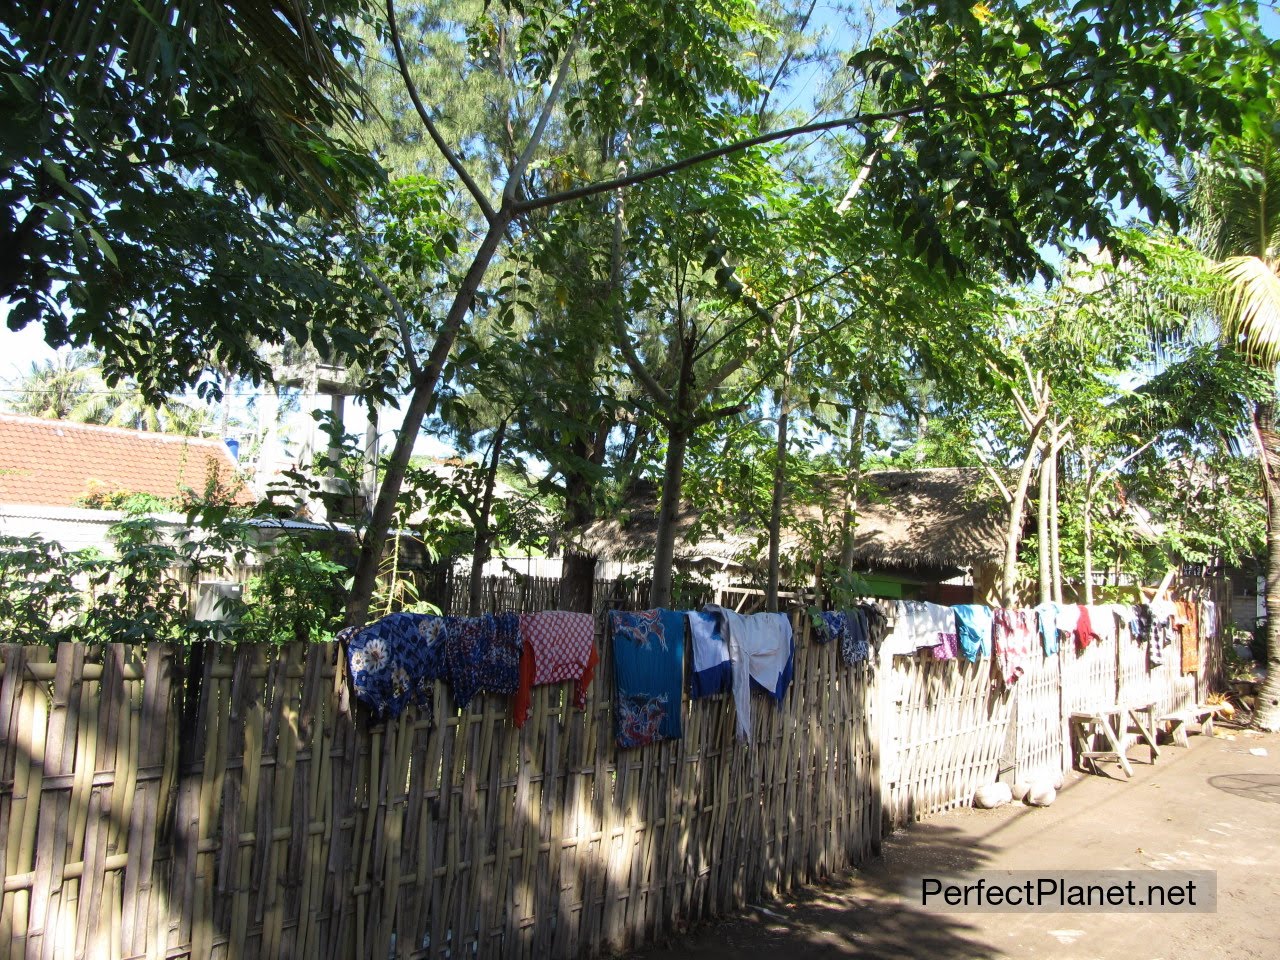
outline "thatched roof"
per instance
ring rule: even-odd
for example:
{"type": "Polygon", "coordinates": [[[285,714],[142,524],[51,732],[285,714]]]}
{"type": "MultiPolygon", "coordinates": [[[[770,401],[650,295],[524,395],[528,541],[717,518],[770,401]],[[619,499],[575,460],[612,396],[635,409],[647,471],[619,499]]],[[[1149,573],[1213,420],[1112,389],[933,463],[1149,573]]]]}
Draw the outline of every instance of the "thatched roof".
{"type": "MultiPolygon", "coordinates": [[[[962,468],[929,469],[872,471],[863,478],[854,546],[854,565],[864,569],[964,568],[1001,559],[1004,548],[1003,513],[1000,502],[981,492],[982,470],[962,468]]],[[[581,547],[603,560],[638,560],[653,555],[657,526],[656,494],[652,491],[629,504],[624,518],[597,521],[581,537],[581,547]]],[[[762,566],[766,552],[766,532],[762,525],[743,526],[689,543],[686,538],[696,519],[692,508],[684,507],[679,518],[676,557],[686,563],[713,562],[718,565],[752,568],[762,566]]],[[[828,554],[834,558],[839,552],[839,510],[804,506],[788,510],[782,541],[783,556],[794,554],[802,545],[801,527],[827,529],[828,554]]]]}

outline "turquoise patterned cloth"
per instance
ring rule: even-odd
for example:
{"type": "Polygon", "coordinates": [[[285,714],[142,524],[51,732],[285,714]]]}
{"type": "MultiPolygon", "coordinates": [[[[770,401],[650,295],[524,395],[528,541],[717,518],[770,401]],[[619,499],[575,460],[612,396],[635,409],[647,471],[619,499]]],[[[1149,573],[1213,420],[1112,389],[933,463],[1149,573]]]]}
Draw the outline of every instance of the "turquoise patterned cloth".
{"type": "Polygon", "coordinates": [[[609,616],[616,689],[615,706],[616,736],[619,747],[630,748],[682,737],[681,714],[683,679],[685,613],[658,609],[638,612],[611,611],[609,616]]]}

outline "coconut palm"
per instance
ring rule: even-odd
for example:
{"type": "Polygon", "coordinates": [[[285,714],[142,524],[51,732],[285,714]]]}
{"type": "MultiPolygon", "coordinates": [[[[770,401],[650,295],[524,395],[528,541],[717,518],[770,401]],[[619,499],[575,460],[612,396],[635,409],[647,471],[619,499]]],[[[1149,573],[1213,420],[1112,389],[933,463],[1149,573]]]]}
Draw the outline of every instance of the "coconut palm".
{"type": "MultiPolygon", "coordinates": [[[[1197,172],[1192,198],[1200,236],[1207,253],[1217,261],[1214,271],[1223,282],[1218,302],[1223,338],[1250,361],[1275,373],[1280,356],[1280,136],[1275,129],[1236,141],[1219,157],[1206,162],[1197,172]]],[[[1254,405],[1255,436],[1268,504],[1266,591],[1267,629],[1267,677],[1258,699],[1255,723],[1266,730],[1280,730],[1280,436],[1277,432],[1277,393],[1274,387],[1269,398],[1254,405]]]]}

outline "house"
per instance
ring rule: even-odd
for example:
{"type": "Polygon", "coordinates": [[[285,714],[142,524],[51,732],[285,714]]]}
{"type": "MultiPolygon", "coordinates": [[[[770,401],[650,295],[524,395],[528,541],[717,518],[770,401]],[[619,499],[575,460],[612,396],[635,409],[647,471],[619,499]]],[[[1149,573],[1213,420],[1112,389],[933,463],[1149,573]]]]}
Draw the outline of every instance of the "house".
{"type": "Polygon", "coordinates": [[[37,535],[60,542],[68,549],[107,545],[106,529],[123,516],[116,508],[127,495],[144,494],[162,501],[178,501],[186,494],[221,496],[245,504],[252,500],[240,486],[236,462],[225,444],[218,441],[0,413],[0,534],[23,536],[37,535]]]}
{"type": "MultiPolygon", "coordinates": [[[[888,597],[915,597],[953,604],[986,597],[998,581],[1005,540],[1003,504],[984,490],[983,471],[967,467],[870,471],[861,481],[853,548],[853,568],[870,594],[888,597]]],[[[735,529],[692,541],[688,538],[697,518],[695,509],[685,504],[679,514],[676,565],[708,577],[729,577],[738,581],[762,579],[767,563],[767,535],[763,520],[740,520],[735,529]]],[[[596,522],[583,533],[581,546],[602,561],[650,564],[656,539],[656,491],[634,498],[624,516],[596,522]]],[[[839,562],[841,512],[834,494],[826,507],[804,504],[787,507],[781,541],[785,582],[787,561],[810,551],[807,544],[818,538],[828,571],[839,562]]]]}

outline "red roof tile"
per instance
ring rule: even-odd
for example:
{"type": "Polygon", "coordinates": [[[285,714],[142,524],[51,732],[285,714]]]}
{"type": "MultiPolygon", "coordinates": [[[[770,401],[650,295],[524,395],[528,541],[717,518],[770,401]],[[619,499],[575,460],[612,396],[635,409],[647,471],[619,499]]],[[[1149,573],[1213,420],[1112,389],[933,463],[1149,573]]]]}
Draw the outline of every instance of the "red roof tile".
{"type": "Polygon", "coordinates": [[[203,493],[210,475],[216,471],[224,488],[234,483],[237,475],[236,463],[226,446],[218,441],[46,419],[0,414],[0,503],[77,507],[90,491],[144,493],[163,498],[177,497],[187,488],[203,493]]]}

